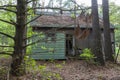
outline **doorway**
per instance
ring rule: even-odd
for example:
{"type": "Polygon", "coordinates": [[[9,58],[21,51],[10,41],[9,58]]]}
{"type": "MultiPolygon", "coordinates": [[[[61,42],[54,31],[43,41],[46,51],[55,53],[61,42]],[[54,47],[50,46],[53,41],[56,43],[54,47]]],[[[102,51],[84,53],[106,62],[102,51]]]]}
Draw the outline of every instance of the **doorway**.
{"type": "Polygon", "coordinates": [[[74,45],[75,41],[74,43],[74,38],[72,34],[66,34],[66,56],[74,56],[75,53],[74,49],[74,45]]]}

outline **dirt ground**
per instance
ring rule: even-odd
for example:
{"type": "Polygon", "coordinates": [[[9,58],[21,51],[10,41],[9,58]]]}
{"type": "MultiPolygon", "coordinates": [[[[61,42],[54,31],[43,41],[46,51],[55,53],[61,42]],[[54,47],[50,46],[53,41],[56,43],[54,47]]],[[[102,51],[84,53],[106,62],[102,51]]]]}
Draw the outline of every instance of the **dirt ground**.
{"type": "Polygon", "coordinates": [[[56,73],[59,73],[63,79],[64,80],[120,80],[120,66],[119,64],[115,64],[108,62],[107,61],[106,66],[102,67],[104,66],[93,65],[95,64],[87,63],[86,61],[80,60],[69,60],[65,61],[52,61],[54,62],[46,61],[38,61],[38,64],[43,65],[43,64],[47,66],[46,70],[56,73]]]}
{"type": "MultiPolygon", "coordinates": [[[[107,62],[105,66],[100,66],[95,64],[89,63],[85,62],[87,61],[79,60],[54,60],[56,61],[50,60],[52,61],[37,61],[37,66],[42,65],[40,66],[44,66],[38,69],[40,69],[44,68],[43,71],[44,72],[40,72],[39,70],[35,72],[36,66],[35,68],[31,68],[30,72],[26,72],[28,73],[24,76],[17,78],[10,78],[10,80],[120,80],[120,64],[115,64],[108,62],[107,62]],[[57,78],[52,77],[52,76],[56,76],[57,78]],[[45,65],[45,69],[44,67],[45,65]]],[[[32,64],[29,65],[32,66],[32,64]]]]}

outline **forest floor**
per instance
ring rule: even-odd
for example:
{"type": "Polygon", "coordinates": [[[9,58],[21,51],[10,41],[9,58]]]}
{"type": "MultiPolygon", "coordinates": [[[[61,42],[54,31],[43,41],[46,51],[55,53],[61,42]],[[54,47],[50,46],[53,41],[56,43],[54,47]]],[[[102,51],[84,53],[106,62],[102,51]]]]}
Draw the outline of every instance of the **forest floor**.
{"type": "Polygon", "coordinates": [[[29,70],[32,72],[30,72],[25,76],[22,78],[21,76],[21,80],[120,80],[120,66],[119,64],[115,64],[108,62],[107,62],[105,66],[100,66],[95,64],[89,63],[85,61],[81,60],[69,60],[65,61],[66,60],[62,61],[37,61],[37,65],[40,65],[38,70],[37,68],[32,69],[34,70],[29,70]],[[39,69],[43,70],[41,71],[39,71],[39,69]]]}
{"type": "MultiPolygon", "coordinates": [[[[120,80],[120,64],[116,64],[108,62],[107,62],[105,66],[101,66],[97,64],[92,64],[94,63],[87,62],[83,60],[57,60],[53,61],[55,60],[52,60],[48,61],[36,61],[36,63],[33,63],[33,62],[28,65],[29,68],[27,68],[27,74],[24,76],[18,78],[14,78],[16,77],[9,79],[12,80],[120,80]]],[[[5,79],[0,79],[0,80],[4,80],[5,79]]]]}

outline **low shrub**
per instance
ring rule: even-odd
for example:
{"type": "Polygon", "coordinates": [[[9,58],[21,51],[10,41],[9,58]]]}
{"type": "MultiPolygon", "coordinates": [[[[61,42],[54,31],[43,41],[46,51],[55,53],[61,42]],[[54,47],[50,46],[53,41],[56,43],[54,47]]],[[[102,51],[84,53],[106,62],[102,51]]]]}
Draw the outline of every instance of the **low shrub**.
{"type": "Polygon", "coordinates": [[[92,49],[85,48],[87,49],[84,49],[82,54],[80,54],[80,58],[81,58],[87,61],[87,62],[92,61],[94,61],[95,56],[94,55],[91,50],[92,49]]]}

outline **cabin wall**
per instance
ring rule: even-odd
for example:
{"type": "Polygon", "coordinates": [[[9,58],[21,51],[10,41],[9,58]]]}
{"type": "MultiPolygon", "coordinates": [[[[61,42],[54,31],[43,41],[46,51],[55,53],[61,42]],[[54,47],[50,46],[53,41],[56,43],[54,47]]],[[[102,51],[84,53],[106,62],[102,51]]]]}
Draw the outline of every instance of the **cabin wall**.
{"type": "Polygon", "coordinates": [[[75,39],[76,44],[75,42],[76,46],[77,50],[78,49],[91,48],[91,44],[93,40],[92,36],[93,38],[92,33],[92,31],[90,31],[90,33],[86,38],[82,39],[75,39]]]}
{"type": "MultiPolygon", "coordinates": [[[[84,50],[82,49],[88,48],[92,48],[93,43],[94,43],[92,30],[90,30],[90,34],[84,39],[76,39],[74,34],[74,30],[63,30],[65,31],[60,31],[54,32],[55,34],[55,40],[51,40],[51,38],[47,38],[46,40],[49,40],[47,41],[43,40],[43,41],[38,43],[33,46],[32,47],[32,52],[31,57],[35,59],[66,59],[67,55],[66,57],[67,52],[66,54],[67,51],[68,53],[66,45],[66,39],[67,41],[66,35],[73,35],[73,47],[74,51],[73,49],[72,54],[75,50],[75,54],[80,54],[78,53],[79,51],[77,50],[81,49],[84,50]]],[[[112,42],[113,53],[115,52],[115,48],[114,37],[114,30],[111,30],[111,42],[112,40],[111,44],[112,42]]],[[[104,38],[103,31],[102,31],[101,35],[102,37],[102,41],[101,39],[102,45],[103,48],[104,46],[104,38]]],[[[39,37],[33,38],[32,42],[33,40],[33,42],[38,40],[41,39],[41,36],[37,36],[39,37]]],[[[46,38],[46,37],[45,33],[42,37],[45,39],[46,38]]],[[[102,49],[103,51],[104,53],[104,48],[102,49]]],[[[40,32],[39,30],[38,32],[40,32]]]]}
{"type": "MultiPolygon", "coordinates": [[[[49,38],[46,39],[49,41],[45,41],[45,40],[41,42],[38,43],[32,47],[32,52],[31,57],[34,59],[65,59],[65,34],[63,33],[55,33],[55,40],[54,41],[49,38]]],[[[39,37],[35,37],[37,38],[33,38],[33,42],[41,38],[39,37]]],[[[44,39],[46,36],[47,35],[44,35],[44,39]]]]}
{"type": "MultiPolygon", "coordinates": [[[[92,30],[89,35],[87,35],[89,36],[84,39],[78,39],[80,40],[76,39],[75,43],[76,41],[76,47],[79,49],[92,48],[92,46],[94,42],[93,38],[94,40],[92,32],[92,30]]],[[[114,37],[115,33],[114,35],[114,30],[111,30],[111,40],[113,53],[115,53],[115,41],[114,37]]],[[[104,35],[102,30],[101,34],[102,38],[101,40],[102,44],[102,49],[103,47],[102,51],[104,52],[104,35]]]]}

